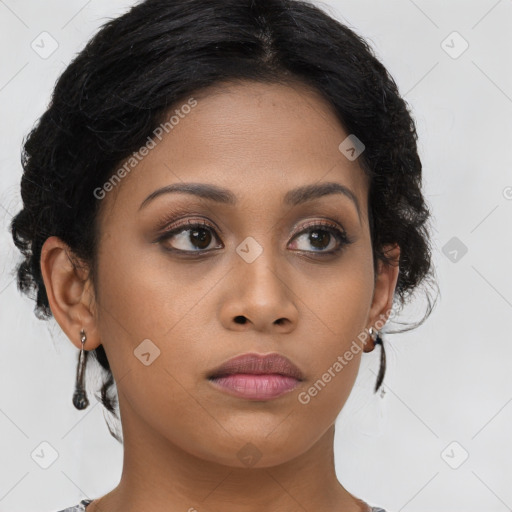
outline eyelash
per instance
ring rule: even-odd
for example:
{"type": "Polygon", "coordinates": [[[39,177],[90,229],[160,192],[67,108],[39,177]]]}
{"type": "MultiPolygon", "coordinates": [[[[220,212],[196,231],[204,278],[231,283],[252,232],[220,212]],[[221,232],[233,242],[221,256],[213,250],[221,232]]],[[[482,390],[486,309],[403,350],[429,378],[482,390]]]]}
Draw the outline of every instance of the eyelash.
{"type": "MultiPolygon", "coordinates": [[[[338,228],[333,224],[323,221],[313,221],[300,228],[302,229],[293,235],[292,240],[294,240],[303,234],[317,230],[320,231],[325,231],[334,237],[338,244],[336,248],[329,251],[311,251],[297,250],[298,252],[307,253],[313,253],[321,258],[327,256],[332,256],[339,253],[347,246],[353,242],[346,232],[338,228]]],[[[173,237],[173,236],[183,232],[195,229],[204,229],[211,232],[216,240],[220,241],[216,232],[216,228],[206,221],[190,221],[190,220],[185,223],[180,224],[176,226],[172,224],[155,242],[160,243],[173,237]]],[[[202,249],[190,251],[179,249],[164,247],[166,251],[181,254],[201,256],[201,255],[212,251],[215,249],[202,249]]]]}

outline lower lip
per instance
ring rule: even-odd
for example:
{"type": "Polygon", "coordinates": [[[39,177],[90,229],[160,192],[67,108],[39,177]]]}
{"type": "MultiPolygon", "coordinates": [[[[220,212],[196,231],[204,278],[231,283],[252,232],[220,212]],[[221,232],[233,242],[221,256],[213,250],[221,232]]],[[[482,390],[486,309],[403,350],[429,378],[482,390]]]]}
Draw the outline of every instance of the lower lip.
{"type": "Polygon", "coordinates": [[[294,378],[275,374],[234,374],[216,378],[209,379],[215,386],[231,395],[247,399],[258,400],[266,400],[276,398],[295,389],[300,381],[294,378]]]}

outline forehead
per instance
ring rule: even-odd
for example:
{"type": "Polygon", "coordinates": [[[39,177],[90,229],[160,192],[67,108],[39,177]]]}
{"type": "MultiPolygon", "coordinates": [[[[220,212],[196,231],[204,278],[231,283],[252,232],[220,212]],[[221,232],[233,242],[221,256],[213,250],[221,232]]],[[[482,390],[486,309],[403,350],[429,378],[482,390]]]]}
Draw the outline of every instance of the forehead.
{"type": "Polygon", "coordinates": [[[200,91],[172,107],[166,119],[174,118],[160,137],[153,137],[155,144],[130,170],[116,187],[114,193],[107,194],[106,201],[115,200],[120,208],[137,209],[147,196],[157,188],[180,182],[211,183],[232,190],[242,203],[262,205],[266,201],[281,200],[289,189],[324,181],[341,183],[352,190],[359,200],[362,210],[366,209],[367,178],[357,160],[350,161],[340,150],[339,145],[349,136],[328,103],[320,94],[302,84],[283,85],[250,82],[234,83],[226,82],[200,91]]]}

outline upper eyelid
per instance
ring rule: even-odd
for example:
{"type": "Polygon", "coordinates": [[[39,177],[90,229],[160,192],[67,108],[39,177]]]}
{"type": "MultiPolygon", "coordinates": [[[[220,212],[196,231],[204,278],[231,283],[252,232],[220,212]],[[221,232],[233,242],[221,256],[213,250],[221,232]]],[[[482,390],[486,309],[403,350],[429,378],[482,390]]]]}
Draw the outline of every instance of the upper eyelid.
{"type": "MultiPolygon", "coordinates": [[[[222,232],[222,229],[219,228],[216,223],[205,219],[201,217],[194,219],[187,219],[180,223],[180,219],[173,221],[172,220],[164,221],[159,229],[165,231],[170,231],[174,229],[185,227],[189,225],[193,226],[198,225],[205,226],[213,229],[217,229],[222,232]]],[[[346,231],[344,227],[340,222],[333,219],[325,218],[318,218],[320,219],[306,221],[306,224],[296,223],[301,228],[294,228],[293,231],[297,233],[297,229],[301,230],[305,228],[312,227],[319,224],[333,227],[338,228],[343,231],[346,231]]]]}
{"type": "MultiPolygon", "coordinates": [[[[293,238],[302,233],[316,227],[322,227],[328,230],[331,229],[337,231],[342,235],[350,242],[351,238],[344,227],[337,221],[323,218],[323,219],[312,220],[308,221],[304,224],[300,224],[291,231],[293,231],[291,237],[293,238]]],[[[162,228],[162,235],[176,232],[176,234],[195,227],[199,227],[216,231],[217,229],[222,232],[213,222],[203,219],[187,219],[181,223],[178,219],[177,224],[173,222],[169,225],[162,228]]],[[[214,233],[214,237],[218,238],[218,234],[214,233]]]]}

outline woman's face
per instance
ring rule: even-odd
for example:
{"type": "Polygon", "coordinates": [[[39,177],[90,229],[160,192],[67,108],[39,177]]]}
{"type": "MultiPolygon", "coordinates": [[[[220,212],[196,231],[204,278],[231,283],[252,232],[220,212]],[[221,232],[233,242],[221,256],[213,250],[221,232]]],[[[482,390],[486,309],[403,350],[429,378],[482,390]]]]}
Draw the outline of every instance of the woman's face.
{"type": "Polygon", "coordinates": [[[329,430],[347,399],[357,374],[362,351],[354,351],[354,340],[377,320],[389,305],[396,281],[396,271],[383,272],[375,288],[367,208],[368,184],[357,159],[348,159],[338,146],[348,137],[325,102],[305,87],[246,83],[193,96],[197,105],[180,110],[179,121],[161,139],[102,199],[95,321],[117,383],[126,442],[127,432],[152,433],[200,459],[241,467],[248,464],[243,454],[256,455],[260,467],[278,464],[304,453],[329,430]],[[298,367],[304,376],[294,389],[272,399],[240,398],[222,390],[208,379],[210,372],[230,358],[247,353],[284,355],[298,367]],[[220,191],[207,197],[181,191],[151,195],[165,187],[198,184],[220,191]],[[299,190],[335,183],[342,192],[303,194],[299,190]],[[312,390],[320,378],[324,384],[312,390]],[[351,350],[351,361],[343,356],[351,350]],[[172,236],[165,232],[179,228],[172,236]]]}

